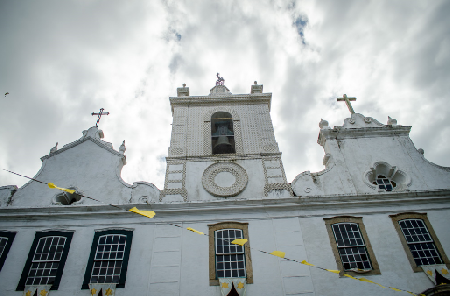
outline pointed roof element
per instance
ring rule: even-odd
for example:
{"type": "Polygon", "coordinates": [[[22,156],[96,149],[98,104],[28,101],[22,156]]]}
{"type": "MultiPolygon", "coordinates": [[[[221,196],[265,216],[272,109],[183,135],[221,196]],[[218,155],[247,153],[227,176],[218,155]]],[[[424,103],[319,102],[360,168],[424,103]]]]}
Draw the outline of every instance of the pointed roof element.
{"type": "Polygon", "coordinates": [[[211,89],[210,92],[209,96],[218,97],[223,96],[227,96],[232,94],[228,88],[224,85],[217,85],[211,89]]]}
{"type": "Polygon", "coordinates": [[[103,131],[98,129],[95,125],[87,130],[82,131],[83,135],[80,139],[65,145],[60,149],[54,150],[52,149],[48,155],[41,157],[41,162],[53,156],[61,153],[67,150],[79,145],[87,140],[91,141],[96,144],[100,147],[106,150],[115,155],[122,157],[123,164],[126,165],[126,157],[124,154],[113,149],[112,144],[109,142],[103,141],[104,135],[103,131]]]}
{"type": "Polygon", "coordinates": [[[182,84],[182,87],[177,88],[177,96],[180,97],[185,96],[189,96],[189,87],[186,87],[186,84],[182,84]]]}

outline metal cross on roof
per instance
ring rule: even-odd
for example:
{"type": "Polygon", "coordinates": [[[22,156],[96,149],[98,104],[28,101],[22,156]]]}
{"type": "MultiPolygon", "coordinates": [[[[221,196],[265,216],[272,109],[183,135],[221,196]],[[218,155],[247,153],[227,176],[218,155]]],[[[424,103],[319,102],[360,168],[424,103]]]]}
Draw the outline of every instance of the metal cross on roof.
{"type": "Polygon", "coordinates": [[[345,101],[346,104],[351,114],[355,113],[350,102],[351,101],[356,101],[356,98],[352,97],[353,98],[348,98],[346,94],[345,95],[344,93],[343,98],[337,98],[337,101],[345,101]]]}
{"type": "Polygon", "coordinates": [[[91,114],[92,116],[97,115],[98,115],[98,119],[96,123],[96,127],[98,127],[98,124],[100,120],[102,115],[109,115],[109,112],[103,112],[104,108],[101,108],[99,113],[96,113],[92,112],[91,114]]]}
{"type": "Polygon", "coordinates": [[[217,78],[216,85],[224,85],[224,83],[225,79],[223,77],[219,77],[219,73],[217,73],[217,78]]]}

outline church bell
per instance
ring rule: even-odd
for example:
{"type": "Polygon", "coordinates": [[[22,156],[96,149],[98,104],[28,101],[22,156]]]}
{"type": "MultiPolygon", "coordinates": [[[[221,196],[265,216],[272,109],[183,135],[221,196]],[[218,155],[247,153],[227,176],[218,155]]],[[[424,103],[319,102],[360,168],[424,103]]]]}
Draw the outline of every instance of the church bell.
{"type": "Polygon", "coordinates": [[[229,138],[233,138],[233,132],[228,129],[229,122],[225,121],[221,121],[216,123],[216,131],[217,132],[212,135],[217,137],[217,141],[214,146],[213,149],[213,154],[220,154],[235,153],[234,145],[231,144],[229,138]]]}

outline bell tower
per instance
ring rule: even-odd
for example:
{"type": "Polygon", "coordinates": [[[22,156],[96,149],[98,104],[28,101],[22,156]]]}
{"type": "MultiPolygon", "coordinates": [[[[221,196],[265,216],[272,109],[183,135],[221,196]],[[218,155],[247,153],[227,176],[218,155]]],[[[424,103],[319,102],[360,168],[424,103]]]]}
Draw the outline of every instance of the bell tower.
{"type": "Polygon", "coordinates": [[[263,93],[263,86],[255,82],[249,94],[232,94],[224,84],[224,79],[217,74],[218,80],[208,96],[189,96],[189,88],[185,84],[177,90],[177,97],[169,97],[173,119],[170,147],[168,151],[167,164],[164,189],[161,193],[160,202],[185,201],[209,201],[231,199],[248,199],[277,198],[293,196],[292,189],[287,182],[278,145],[275,139],[270,113],[272,93],[263,93]]]}

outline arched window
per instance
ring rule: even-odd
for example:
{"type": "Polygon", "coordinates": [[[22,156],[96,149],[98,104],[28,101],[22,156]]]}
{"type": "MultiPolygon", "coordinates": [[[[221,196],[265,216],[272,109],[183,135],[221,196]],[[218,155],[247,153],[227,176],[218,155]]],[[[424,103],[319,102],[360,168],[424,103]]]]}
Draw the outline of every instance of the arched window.
{"type": "Polygon", "coordinates": [[[212,154],[227,154],[236,153],[235,147],[235,143],[233,126],[233,122],[231,114],[227,112],[217,112],[212,115],[211,120],[211,136],[212,150],[212,154]]]}
{"type": "MultiPolygon", "coordinates": [[[[54,203],[58,205],[70,205],[79,202],[82,198],[81,193],[80,195],[77,191],[73,193],[72,194],[67,192],[62,192],[56,195],[54,199],[54,203]]],[[[73,187],[72,187],[68,189],[75,190],[77,189],[73,187]]]]}
{"type": "Polygon", "coordinates": [[[402,191],[407,189],[407,187],[411,185],[411,179],[408,174],[399,169],[395,166],[390,165],[389,163],[383,162],[375,162],[370,170],[366,171],[364,174],[364,181],[370,188],[374,189],[378,189],[378,192],[402,191]]]}

